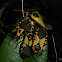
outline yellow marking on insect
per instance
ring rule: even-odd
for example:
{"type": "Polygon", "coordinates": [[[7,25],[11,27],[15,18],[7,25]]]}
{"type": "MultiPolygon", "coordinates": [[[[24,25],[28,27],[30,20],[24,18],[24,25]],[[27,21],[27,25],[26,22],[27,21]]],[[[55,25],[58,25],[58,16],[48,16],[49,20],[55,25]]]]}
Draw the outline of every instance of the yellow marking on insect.
{"type": "Polygon", "coordinates": [[[22,51],[19,52],[22,53],[22,51]]]}
{"type": "Polygon", "coordinates": [[[20,24],[22,23],[20,22],[19,22],[20,24]]]}
{"type": "Polygon", "coordinates": [[[35,39],[35,37],[32,38],[35,39]]]}
{"type": "Polygon", "coordinates": [[[34,42],[36,41],[34,40],[33,40],[34,42]]]}
{"type": "Polygon", "coordinates": [[[39,28],[36,30],[39,31],[39,28]]]}
{"type": "Polygon", "coordinates": [[[19,26],[15,26],[17,27],[13,30],[11,31],[13,32],[17,31],[18,28],[19,30],[19,26]]]}
{"type": "Polygon", "coordinates": [[[33,45],[34,46],[38,44],[39,42],[39,36],[37,35],[36,34],[35,39],[33,45]]]}
{"type": "Polygon", "coordinates": [[[26,26],[26,28],[27,28],[27,27],[26,26]]]}
{"type": "Polygon", "coordinates": [[[29,25],[30,24],[26,25],[29,26],[29,25]]]}
{"type": "Polygon", "coordinates": [[[27,46],[25,45],[28,43],[23,43],[22,47],[23,45],[23,48],[27,46]]]}
{"type": "MultiPolygon", "coordinates": [[[[28,34],[33,34],[31,33],[27,33],[27,35],[26,34],[22,47],[23,45],[23,48],[27,46],[27,45],[31,46],[32,45],[32,41],[33,40],[29,41],[27,36],[30,35],[28,34]]],[[[20,50],[22,50],[21,48],[20,50]]]]}
{"type": "Polygon", "coordinates": [[[20,28],[17,24],[16,28],[12,32],[16,32],[17,31],[17,33],[16,36],[14,36],[16,38],[21,35],[24,30],[25,30],[20,28]],[[20,30],[21,30],[21,31],[20,30]],[[20,31],[20,32],[19,31],[20,31]]]}
{"type": "Polygon", "coordinates": [[[45,28],[45,27],[44,26],[44,28],[45,28]]]}
{"type": "Polygon", "coordinates": [[[48,34],[47,31],[46,34],[48,34]]]}
{"type": "Polygon", "coordinates": [[[19,25],[19,24],[18,23],[18,25],[19,25]]]}
{"type": "Polygon", "coordinates": [[[32,44],[32,40],[28,42],[29,46],[33,45],[32,44]]]}
{"type": "Polygon", "coordinates": [[[46,38],[45,37],[41,39],[40,41],[40,45],[43,49],[43,46],[46,41],[45,40],[46,38]]]}
{"type": "Polygon", "coordinates": [[[34,36],[36,36],[35,34],[34,36]]]}
{"type": "Polygon", "coordinates": [[[39,32],[36,31],[35,33],[37,34],[39,32]]]}
{"type": "Polygon", "coordinates": [[[45,40],[47,40],[46,38],[45,40]]]}
{"type": "Polygon", "coordinates": [[[33,28],[33,24],[30,30],[31,31],[32,31],[34,27],[33,28]]]}
{"type": "Polygon", "coordinates": [[[17,36],[14,36],[14,38],[17,38],[17,36]]]}
{"type": "Polygon", "coordinates": [[[20,49],[23,50],[23,48],[20,49]]]}
{"type": "Polygon", "coordinates": [[[48,28],[44,28],[47,30],[48,30],[48,28]]]}
{"type": "Polygon", "coordinates": [[[48,35],[45,36],[48,37],[48,35]]]}
{"type": "Polygon", "coordinates": [[[17,32],[17,36],[20,36],[24,30],[25,29],[21,29],[21,27],[17,32]],[[20,34],[19,31],[19,30],[21,30],[20,34]]]}
{"type": "Polygon", "coordinates": [[[45,25],[43,21],[44,18],[36,11],[31,14],[31,18],[33,19],[42,26],[45,27],[45,25]],[[37,13],[39,17],[36,17],[32,14],[37,13]]]}
{"type": "Polygon", "coordinates": [[[22,22],[24,21],[23,19],[22,22]]]}

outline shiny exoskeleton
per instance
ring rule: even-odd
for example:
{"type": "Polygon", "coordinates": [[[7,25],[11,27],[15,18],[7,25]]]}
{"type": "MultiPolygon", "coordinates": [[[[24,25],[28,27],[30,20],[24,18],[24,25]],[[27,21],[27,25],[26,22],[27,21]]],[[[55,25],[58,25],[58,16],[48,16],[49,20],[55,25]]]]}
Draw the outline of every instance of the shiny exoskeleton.
{"type": "Polygon", "coordinates": [[[38,53],[42,51],[43,47],[43,46],[46,42],[48,35],[47,31],[46,33],[47,29],[46,27],[45,29],[45,25],[43,21],[43,17],[36,11],[34,12],[31,14],[29,14],[31,15],[26,17],[20,22],[19,23],[16,27],[12,32],[17,34],[13,37],[17,38],[18,37],[24,32],[24,36],[22,44],[20,46],[20,50],[19,51],[22,58],[27,58],[25,57],[31,56],[32,52],[34,53],[38,53]],[[36,26],[36,22],[39,26],[40,27],[35,30],[34,27],[35,29],[34,25],[31,25],[30,21],[33,21],[35,24],[36,26]]]}
{"type": "Polygon", "coordinates": [[[29,19],[25,20],[20,21],[14,30],[12,30],[12,32],[14,35],[15,33],[14,38],[20,37],[19,36],[24,32],[25,28],[26,30],[29,25],[30,24],[29,19]]]}

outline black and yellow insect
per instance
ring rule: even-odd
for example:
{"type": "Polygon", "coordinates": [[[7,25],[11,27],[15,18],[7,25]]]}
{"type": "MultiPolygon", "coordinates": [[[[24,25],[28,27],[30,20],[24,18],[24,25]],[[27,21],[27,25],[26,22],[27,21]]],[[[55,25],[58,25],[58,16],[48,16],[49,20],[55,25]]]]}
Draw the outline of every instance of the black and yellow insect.
{"type": "Polygon", "coordinates": [[[42,27],[41,30],[39,27],[37,30],[37,32],[36,30],[33,34],[33,32],[25,34],[27,35],[25,36],[24,37],[23,42],[20,47],[20,51],[19,51],[22,58],[26,58],[30,56],[35,53],[38,53],[42,51],[43,47],[45,44],[47,40],[48,35],[46,31],[47,30],[42,27]],[[27,51],[26,52],[26,50],[27,50],[27,51]]]}
{"type": "Polygon", "coordinates": [[[48,33],[46,31],[47,28],[45,28],[45,25],[43,21],[44,18],[36,11],[34,12],[30,15],[31,16],[27,18],[29,19],[25,19],[20,22],[19,23],[16,27],[12,32],[15,33],[16,31],[16,35],[14,36],[15,38],[19,36],[24,32],[24,36],[22,44],[20,46],[20,51],[19,51],[21,56],[24,58],[25,58],[32,55],[32,53],[38,53],[42,51],[43,47],[43,46],[46,42],[48,35],[48,33]],[[33,31],[34,27],[33,29],[34,25],[31,25],[29,21],[29,20],[33,21],[35,24],[36,26],[36,22],[39,26],[39,28],[36,28],[38,29],[33,31]]]}

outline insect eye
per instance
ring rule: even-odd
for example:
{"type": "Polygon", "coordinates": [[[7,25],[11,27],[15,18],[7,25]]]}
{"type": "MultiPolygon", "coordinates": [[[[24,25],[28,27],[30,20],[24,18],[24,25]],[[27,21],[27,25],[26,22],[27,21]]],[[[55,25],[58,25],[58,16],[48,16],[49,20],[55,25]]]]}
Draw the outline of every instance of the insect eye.
{"type": "Polygon", "coordinates": [[[37,13],[33,13],[33,16],[38,17],[39,17],[37,13]]]}
{"type": "Polygon", "coordinates": [[[30,39],[32,39],[32,36],[27,37],[30,39]]]}
{"type": "Polygon", "coordinates": [[[41,49],[39,42],[38,44],[34,46],[35,50],[38,51],[41,49]]]}
{"type": "Polygon", "coordinates": [[[31,40],[31,37],[28,38],[31,40]]]}
{"type": "Polygon", "coordinates": [[[27,36],[29,41],[33,40],[32,39],[32,35],[31,34],[27,36]]]}

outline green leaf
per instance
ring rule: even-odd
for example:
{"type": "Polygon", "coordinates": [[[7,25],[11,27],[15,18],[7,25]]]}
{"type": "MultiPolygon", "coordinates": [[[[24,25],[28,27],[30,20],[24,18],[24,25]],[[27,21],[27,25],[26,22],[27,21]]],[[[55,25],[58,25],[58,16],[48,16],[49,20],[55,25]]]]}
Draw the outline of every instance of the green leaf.
{"type": "MultiPolygon", "coordinates": [[[[2,45],[0,46],[0,62],[47,62],[47,59],[48,59],[48,51],[44,51],[40,57],[38,54],[36,54],[26,59],[24,59],[24,60],[20,57],[20,54],[19,54],[19,48],[20,48],[20,45],[22,42],[21,41],[23,40],[23,36],[20,36],[20,39],[18,41],[16,39],[12,39],[12,37],[10,36],[10,34],[8,34],[3,41],[2,45]],[[17,43],[19,43],[18,46],[17,43]],[[20,43],[19,42],[20,42],[20,43]],[[17,46],[16,45],[17,45],[17,46]]],[[[45,46],[45,47],[43,47],[43,50],[48,50],[48,45],[45,46]]],[[[46,43],[47,43],[47,42],[46,43]]],[[[40,53],[39,53],[40,54],[40,53]]]]}

